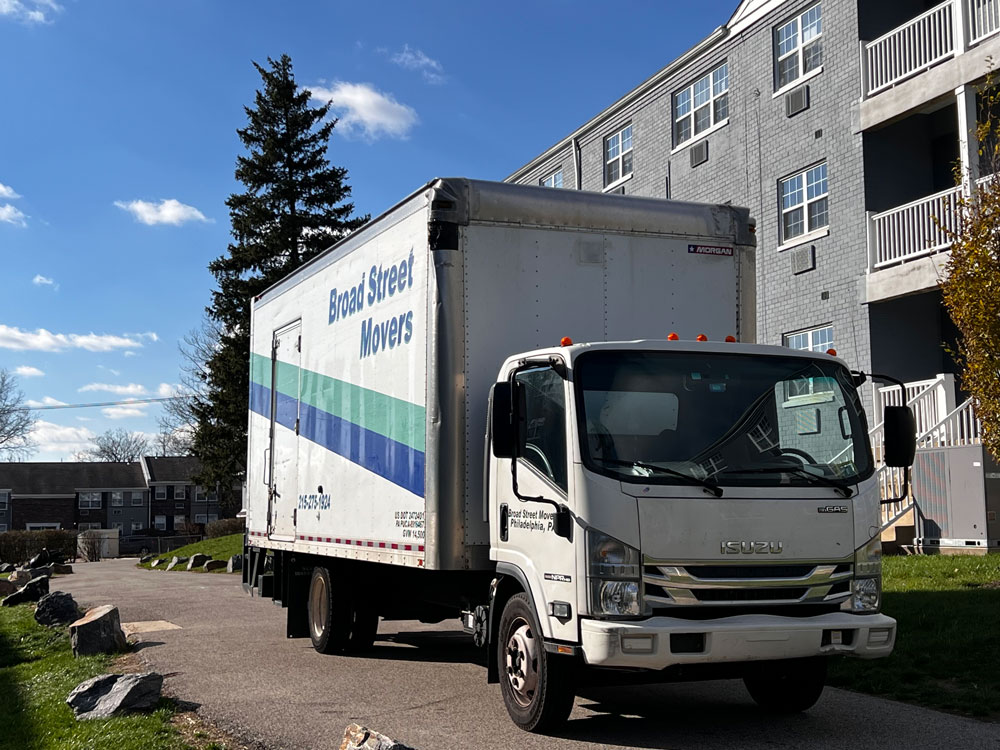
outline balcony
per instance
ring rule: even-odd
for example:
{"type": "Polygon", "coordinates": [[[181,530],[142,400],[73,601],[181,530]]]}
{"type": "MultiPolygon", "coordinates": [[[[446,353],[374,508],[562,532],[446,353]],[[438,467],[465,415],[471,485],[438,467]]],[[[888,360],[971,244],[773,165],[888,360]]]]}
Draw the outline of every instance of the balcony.
{"type": "Polygon", "coordinates": [[[923,72],[979,44],[1000,31],[1000,0],[945,0],[945,1],[876,39],[863,45],[863,94],[865,98],[873,96],[923,72]]]}

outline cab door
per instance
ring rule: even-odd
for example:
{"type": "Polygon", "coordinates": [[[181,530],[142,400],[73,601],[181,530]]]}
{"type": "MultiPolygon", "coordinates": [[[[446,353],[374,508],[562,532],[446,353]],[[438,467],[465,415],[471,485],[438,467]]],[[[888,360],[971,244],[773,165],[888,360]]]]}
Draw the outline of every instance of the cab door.
{"type": "Polygon", "coordinates": [[[269,506],[269,537],[281,541],[294,541],[297,510],[298,486],[298,437],[300,420],[301,370],[301,321],[297,321],[275,331],[273,335],[271,366],[270,443],[270,481],[268,490],[269,506]]]}

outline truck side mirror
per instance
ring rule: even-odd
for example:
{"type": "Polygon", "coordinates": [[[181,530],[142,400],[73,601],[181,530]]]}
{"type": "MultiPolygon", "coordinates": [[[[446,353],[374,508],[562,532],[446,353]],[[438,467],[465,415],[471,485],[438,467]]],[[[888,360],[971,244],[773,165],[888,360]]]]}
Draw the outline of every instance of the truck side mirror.
{"type": "Polygon", "coordinates": [[[512,388],[510,382],[498,382],[493,385],[491,393],[491,439],[493,456],[500,458],[512,458],[516,457],[517,439],[517,426],[519,421],[514,413],[512,406],[512,388]]]}
{"type": "Polygon", "coordinates": [[[884,459],[887,466],[894,467],[908,467],[912,465],[915,457],[916,447],[916,429],[915,420],[911,409],[906,406],[885,406],[883,424],[884,434],[884,459]]]}

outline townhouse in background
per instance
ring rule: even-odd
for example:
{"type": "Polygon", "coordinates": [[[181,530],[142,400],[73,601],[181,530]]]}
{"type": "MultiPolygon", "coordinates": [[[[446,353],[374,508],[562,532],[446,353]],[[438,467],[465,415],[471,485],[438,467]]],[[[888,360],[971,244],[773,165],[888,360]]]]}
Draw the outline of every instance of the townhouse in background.
{"type": "Polygon", "coordinates": [[[216,491],[208,492],[194,484],[192,478],[201,469],[197,459],[189,457],[144,457],[141,461],[128,463],[101,462],[17,463],[0,463],[0,532],[11,530],[68,529],[82,531],[93,529],[118,529],[123,538],[152,531],[179,532],[187,529],[189,523],[201,525],[218,519],[220,514],[216,491]]]}
{"type": "MultiPolygon", "coordinates": [[[[878,456],[882,405],[907,402],[915,409],[920,449],[915,475],[920,502],[916,519],[909,501],[886,507],[885,525],[912,519],[919,542],[973,546],[1000,546],[998,473],[982,449],[972,403],[956,382],[957,367],[944,346],[954,346],[957,332],[943,307],[938,287],[950,243],[937,222],[952,227],[959,193],[987,175],[974,134],[990,59],[1000,60],[1000,0],[891,0],[747,0],[712,34],[509,176],[507,182],[749,206],[757,221],[757,342],[820,351],[834,348],[854,369],[890,374],[906,382],[906,388],[873,386],[863,392],[878,456]],[[964,485],[975,486],[974,510],[958,512],[953,506],[964,485]],[[957,163],[965,179],[956,186],[952,169],[957,163]]],[[[899,478],[883,467],[878,471],[885,496],[893,496],[899,478]]],[[[700,331],[678,331],[682,338],[694,338],[700,331]]]]}

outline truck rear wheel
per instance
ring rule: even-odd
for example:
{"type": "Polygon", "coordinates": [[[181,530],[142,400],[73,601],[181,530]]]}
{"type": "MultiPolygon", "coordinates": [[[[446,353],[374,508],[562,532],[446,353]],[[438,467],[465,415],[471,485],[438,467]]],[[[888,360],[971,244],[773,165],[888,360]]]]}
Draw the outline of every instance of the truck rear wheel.
{"type": "Polygon", "coordinates": [[[373,644],[377,631],[378,615],[366,600],[355,593],[346,579],[338,580],[327,567],[316,566],[313,570],[309,590],[307,606],[310,637],[314,648],[320,653],[331,654],[353,653],[369,649],[373,644]]]}
{"type": "Polygon", "coordinates": [[[756,666],[744,676],[744,683],[753,700],[762,708],[773,713],[798,713],[811,708],[818,700],[823,692],[827,669],[827,657],[796,659],[762,663],[756,666]]]}
{"type": "Polygon", "coordinates": [[[572,682],[573,664],[565,657],[557,657],[546,652],[540,629],[528,596],[522,592],[509,599],[502,613],[496,646],[501,688],[505,705],[512,720],[522,729],[532,732],[541,732],[555,727],[567,719],[573,707],[574,693],[572,682]]]}

